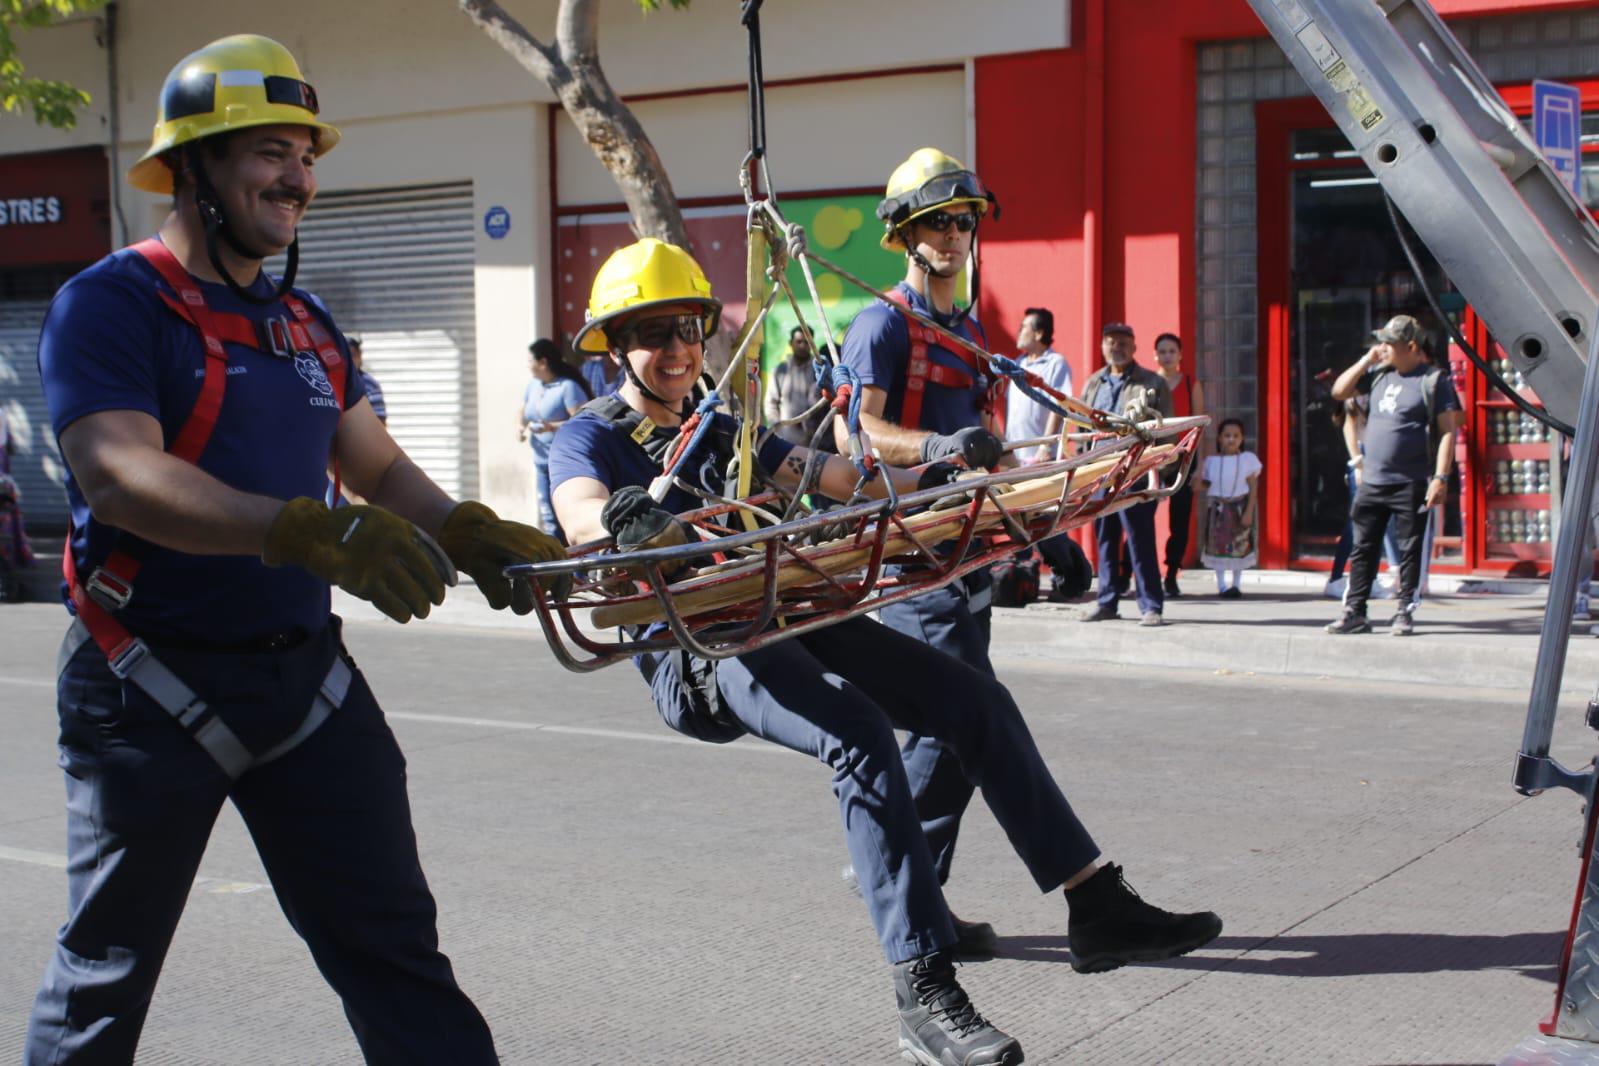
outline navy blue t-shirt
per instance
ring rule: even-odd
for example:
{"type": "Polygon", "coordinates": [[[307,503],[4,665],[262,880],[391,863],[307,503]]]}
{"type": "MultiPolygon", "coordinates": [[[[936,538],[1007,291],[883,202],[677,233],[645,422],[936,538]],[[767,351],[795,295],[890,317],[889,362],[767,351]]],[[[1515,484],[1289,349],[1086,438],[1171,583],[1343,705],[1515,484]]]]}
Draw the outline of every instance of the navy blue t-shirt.
{"type": "MultiPolygon", "coordinates": [[[[1427,375],[1437,369],[1424,363],[1405,375],[1385,367],[1365,376],[1357,386],[1360,392],[1369,394],[1368,418],[1363,439],[1364,456],[1362,480],[1375,485],[1405,484],[1427,480],[1435,470],[1436,456],[1429,424],[1425,392],[1427,375]]],[[[1461,405],[1448,371],[1438,370],[1433,419],[1445,412],[1461,410],[1461,405]]]]}
{"type": "MultiPolygon", "coordinates": [[[[72,278],[53,298],[39,344],[39,368],[56,438],[77,420],[100,411],[142,411],[159,420],[169,449],[194,406],[204,379],[204,351],[199,332],[160,300],[166,284],[140,254],[124,248],[72,278]]],[[[269,568],[256,556],[192,555],[151,545],[94,519],[69,470],[66,480],[74,530],[72,549],[78,571],[85,579],[116,546],[143,559],[132,600],[117,616],[136,636],[181,638],[219,644],[236,643],[299,626],[312,633],[326,624],[330,609],[329,586],[299,567],[269,568]]],[[[330,381],[314,353],[284,358],[229,343],[225,394],[216,427],[197,465],[233,489],[283,499],[325,496],[328,457],[340,414],[330,381]]],[[[281,303],[257,306],[238,298],[225,285],[196,280],[211,309],[260,320],[289,314],[281,303]]],[[[338,339],[342,337],[322,303],[297,288],[295,292],[338,339]]],[[[359,374],[346,373],[346,409],[364,395],[359,374]]],[[[262,275],[251,290],[269,296],[276,282],[262,275]]],[[[336,342],[350,367],[341,338],[336,342]]]]}
{"type": "MultiPolygon", "coordinates": [[[[883,388],[887,394],[883,417],[889,422],[900,423],[911,344],[907,318],[897,307],[878,300],[861,311],[848,327],[841,354],[843,362],[857,373],[863,384],[883,388]]],[[[982,408],[991,379],[982,373],[966,388],[947,387],[927,381],[919,421],[918,428],[944,434],[983,424],[982,408]]],[[[948,328],[956,316],[939,314],[913,289],[901,282],[896,289],[907,298],[911,308],[948,328]]],[[[950,350],[937,344],[929,346],[929,361],[972,375],[967,364],[950,350]]],[[[980,345],[987,344],[980,326],[968,316],[955,331],[980,345]]]]}
{"type": "MultiPolygon", "coordinates": [[[[599,481],[612,492],[629,485],[646,487],[662,472],[659,463],[648,455],[640,444],[592,411],[584,410],[560,426],[550,447],[549,458],[551,493],[567,480],[582,477],[599,481]]],[[[721,495],[723,471],[719,468],[712,448],[703,441],[679,476],[706,491],[721,495]]],[[[775,471],[795,446],[772,434],[758,452],[757,459],[767,471],[775,471]]],[[[679,513],[706,506],[703,500],[674,487],[662,503],[667,510],[679,513]]],[[[709,433],[735,428],[734,419],[719,412],[709,433]]],[[[676,438],[678,429],[657,427],[653,433],[662,439],[676,438]]]]}

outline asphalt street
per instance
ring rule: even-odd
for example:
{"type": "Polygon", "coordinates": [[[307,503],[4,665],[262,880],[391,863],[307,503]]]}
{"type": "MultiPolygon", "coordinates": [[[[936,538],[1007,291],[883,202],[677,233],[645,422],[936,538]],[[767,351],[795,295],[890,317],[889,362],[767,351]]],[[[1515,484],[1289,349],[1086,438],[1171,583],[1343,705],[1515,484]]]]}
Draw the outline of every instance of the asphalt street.
{"type": "MultiPolygon", "coordinates": [[[[1085,978],[1067,966],[1065,903],[1039,894],[980,803],[968,815],[948,896],[957,913],[994,922],[1002,937],[1000,957],[963,966],[961,978],[982,1011],[1023,1042],[1029,1063],[1493,1064],[1550,1012],[1558,953],[1577,875],[1578,800],[1568,793],[1519,798],[1507,783],[1525,702],[1514,690],[1130,665],[1094,665],[1070,654],[1069,633],[1041,655],[1031,626],[999,626],[995,655],[1057,777],[1106,853],[1145,897],[1170,908],[1216,908],[1228,926],[1218,942],[1188,958],[1085,978]]],[[[466,627],[436,620],[407,626],[352,620],[347,643],[385,705],[407,756],[420,849],[441,909],[441,943],[492,1026],[506,1063],[817,1064],[898,1062],[892,988],[862,905],[839,881],[845,854],[826,768],[748,738],[723,748],[680,739],[658,722],[630,665],[581,676],[559,668],[533,627],[466,627]]],[[[280,913],[238,818],[229,810],[218,825],[150,1011],[141,1064],[342,1064],[360,1061],[339,1007],[280,913]]],[[[55,763],[52,670],[64,620],[58,607],[25,605],[0,609],[0,977],[0,1061],[18,1060],[29,1003],[64,909],[62,784],[55,763]]],[[[1564,713],[1554,753],[1570,766],[1586,762],[1594,747],[1575,704],[1564,713]]]]}

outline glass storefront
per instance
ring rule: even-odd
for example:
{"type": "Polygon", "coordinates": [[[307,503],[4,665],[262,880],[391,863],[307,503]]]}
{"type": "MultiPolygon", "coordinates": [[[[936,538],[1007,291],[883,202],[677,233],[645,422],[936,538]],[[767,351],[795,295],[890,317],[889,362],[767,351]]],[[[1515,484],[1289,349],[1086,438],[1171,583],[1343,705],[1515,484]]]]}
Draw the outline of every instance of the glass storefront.
{"type": "MultiPolygon", "coordinates": [[[[1346,446],[1334,416],[1339,405],[1330,398],[1333,380],[1364,352],[1370,333],[1394,314],[1413,314],[1429,332],[1428,352],[1435,361],[1446,357],[1446,331],[1429,310],[1394,233],[1379,184],[1336,129],[1306,129],[1291,134],[1288,170],[1291,209],[1289,313],[1288,330],[1290,555],[1297,559],[1330,557],[1347,520],[1346,446]]],[[[1438,562],[1459,562],[1459,493],[1452,493],[1439,538],[1438,562]]],[[[1448,313],[1458,313],[1464,307],[1425,248],[1411,235],[1430,284],[1448,313]]]]}

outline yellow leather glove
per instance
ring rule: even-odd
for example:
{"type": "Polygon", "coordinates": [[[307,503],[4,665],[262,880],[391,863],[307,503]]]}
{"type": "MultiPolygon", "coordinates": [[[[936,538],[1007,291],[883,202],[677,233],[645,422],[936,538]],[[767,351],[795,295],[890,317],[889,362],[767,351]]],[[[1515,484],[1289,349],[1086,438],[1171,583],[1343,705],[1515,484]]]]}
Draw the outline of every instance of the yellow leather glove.
{"type": "MultiPolygon", "coordinates": [[[[556,539],[529,525],[501,519],[488,507],[477,501],[464,501],[450,512],[440,532],[439,542],[455,566],[472,577],[492,608],[498,610],[510,606],[517,615],[526,615],[534,609],[533,593],[525,579],[512,580],[503,573],[505,566],[565,559],[566,551],[556,539]]],[[[547,592],[564,599],[570,592],[570,576],[561,575],[544,578],[541,583],[547,592]]]]}
{"type": "Polygon", "coordinates": [[[446,586],[456,585],[455,570],[440,546],[412,523],[388,511],[372,506],[350,506],[331,510],[321,501],[304,496],[288,502],[268,529],[261,558],[269,566],[298,565],[322,579],[374,604],[379,610],[399,623],[427,616],[432,606],[443,602],[446,586]]]}

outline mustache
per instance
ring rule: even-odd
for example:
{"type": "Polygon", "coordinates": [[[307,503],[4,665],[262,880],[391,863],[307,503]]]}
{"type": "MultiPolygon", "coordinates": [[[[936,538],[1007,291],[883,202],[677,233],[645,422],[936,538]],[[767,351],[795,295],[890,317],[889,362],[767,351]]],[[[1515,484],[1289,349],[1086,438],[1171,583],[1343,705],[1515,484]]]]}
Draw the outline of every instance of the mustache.
{"type": "Polygon", "coordinates": [[[309,195],[303,191],[280,186],[275,186],[262,194],[263,199],[275,199],[291,201],[302,208],[309,202],[309,195]]]}

